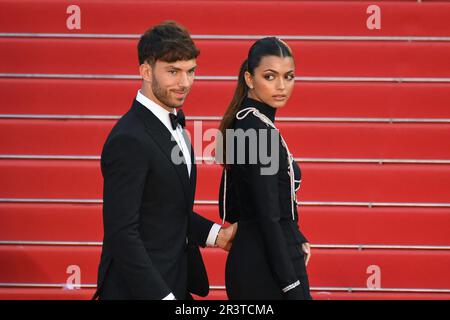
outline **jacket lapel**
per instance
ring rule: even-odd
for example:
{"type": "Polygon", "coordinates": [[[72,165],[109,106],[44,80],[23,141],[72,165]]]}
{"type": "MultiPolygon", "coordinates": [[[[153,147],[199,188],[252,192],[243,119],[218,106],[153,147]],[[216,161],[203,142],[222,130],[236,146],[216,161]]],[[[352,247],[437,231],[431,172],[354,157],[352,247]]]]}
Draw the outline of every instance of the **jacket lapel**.
{"type": "Polygon", "coordinates": [[[137,113],[139,118],[143,119],[148,133],[165,155],[167,159],[172,165],[178,176],[182,184],[187,203],[189,206],[191,195],[190,189],[191,185],[186,165],[184,162],[180,164],[175,164],[172,160],[172,152],[177,152],[177,154],[181,151],[176,141],[173,140],[171,134],[163,123],[149,110],[135,100],[132,107],[133,111],[137,113]],[[175,147],[176,151],[173,151],[175,147]]]}
{"type": "Polygon", "coordinates": [[[196,163],[195,158],[194,149],[188,136],[185,130],[183,130],[183,136],[190,151],[191,165],[192,163],[190,177],[190,181],[191,195],[192,203],[194,203],[196,184],[196,174],[197,176],[196,163]]]}
{"type": "Polygon", "coordinates": [[[192,187],[192,184],[195,188],[196,173],[196,171],[195,158],[194,149],[188,136],[185,129],[183,129],[183,136],[187,146],[190,151],[190,155],[192,167],[191,166],[190,181],[192,187]]]}

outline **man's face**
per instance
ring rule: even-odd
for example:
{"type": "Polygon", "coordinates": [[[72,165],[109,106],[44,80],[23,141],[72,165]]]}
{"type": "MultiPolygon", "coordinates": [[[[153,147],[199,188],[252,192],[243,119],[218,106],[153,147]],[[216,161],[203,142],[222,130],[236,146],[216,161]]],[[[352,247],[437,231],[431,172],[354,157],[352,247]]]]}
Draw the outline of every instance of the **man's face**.
{"type": "Polygon", "coordinates": [[[153,95],[159,101],[154,101],[164,107],[173,108],[178,108],[182,106],[193,84],[196,66],[196,59],[186,60],[187,61],[182,60],[174,62],[156,61],[152,68],[152,76],[151,87],[153,95]]]}

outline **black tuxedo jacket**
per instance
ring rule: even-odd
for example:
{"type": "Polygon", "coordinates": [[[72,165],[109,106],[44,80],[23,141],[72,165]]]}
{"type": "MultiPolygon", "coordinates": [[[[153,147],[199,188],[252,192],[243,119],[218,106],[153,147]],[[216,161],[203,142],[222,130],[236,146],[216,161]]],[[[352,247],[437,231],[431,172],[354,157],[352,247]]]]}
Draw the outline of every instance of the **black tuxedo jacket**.
{"type": "Polygon", "coordinates": [[[101,167],[104,180],[103,209],[104,238],[101,259],[98,272],[97,295],[102,299],[161,299],[172,292],[177,299],[184,299],[189,296],[188,292],[204,295],[208,294],[209,284],[198,246],[204,246],[213,223],[197,214],[193,210],[196,182],[196,168],[192,146],[191,151],[192,168],[190,178],[185,163],[175,164],[171,159],[172,152],[181,152],[176,142],[171,139],[171,134],[160,120],[149,110],[135,100],[131,108],[116,124],[106,140],[101,157],[101,167]]]}

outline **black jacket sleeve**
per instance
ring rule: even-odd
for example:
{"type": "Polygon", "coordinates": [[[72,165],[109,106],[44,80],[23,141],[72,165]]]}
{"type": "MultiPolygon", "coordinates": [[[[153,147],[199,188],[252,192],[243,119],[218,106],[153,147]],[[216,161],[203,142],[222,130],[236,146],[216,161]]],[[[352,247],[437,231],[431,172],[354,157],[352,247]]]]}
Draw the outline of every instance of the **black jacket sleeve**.
{"type": "Polygon", "coordinates": [[[222,172],[221,182],[219,188],[219,196],[218,200],[219,206],[219,215],[222,220],[225,214],[225,221],[231,223],[236,223],[239,219],[239,211],[236,207],[237,199],[236,201],[235,195],[233,191],[236,189],[234,185],[233,170],[230,168],[226,169],[224,168],[222,172]],[[227,171],[226,182],[225,179],[225,169],[227,171]],[[227,188],[225,196],[225,181],[227,188]]]}
{"type": "Polygon", "coordinates": [[[191,216],[189,227],[189,242],[194,245],[199,245],[197,246],[205,247],[208,236],[211,229],[214,224],[213,222],[205,218],[199,214],[194,211],[191,216]]]}
{"type": "MultiPolygon", "coordinates": [[[[278,174],[282,159],[279,157],[281,145],[278,132],[274,129],[269,129],[262,124],[258,129],[257,138],[257,149],[258,154],[256,164],[247,163],[244,167],[244,173],[246,177],[250,182],[250,193],[262,234],[269,262],[270,267],[276,280],[286,299],[303,299],[303,293],[299,285],[291,289],[288,287],[296,284],[298,280],[296,273],[289,254],[288,247],[280,222],[280,214],[278,174]],[[261,134],[264,130],[267,138],[267,150],[261,150],[261,134]],[[263,171],[274,165],[279,169],[273,174],[268,174],[263,171]],[[271,142],[271,134],[275,134],[278,146],[271,142]],[[267,155],[271,162],[265,165],[266,160],[263,161],[262,155],[267,155]]],[[[256,148],[250,148],[250,144],[246,142],[246,152],[254,153],[256,148]]]]}
{"type": "Polygon", "coordinates": [[[130,136],[120,135],[111,138],[105,146],[102,156],[102,172],[104,179],[104,207],[103,211],[105,242],[110,248],[114,260],[122,271],[123,276],[128,285],[134,299],[161,299],[168,295],[171,291],[154,265],[147,253],[138,231],[139,223],[139,212],[149,164],[144,149],[138,139],[130,136]]]}

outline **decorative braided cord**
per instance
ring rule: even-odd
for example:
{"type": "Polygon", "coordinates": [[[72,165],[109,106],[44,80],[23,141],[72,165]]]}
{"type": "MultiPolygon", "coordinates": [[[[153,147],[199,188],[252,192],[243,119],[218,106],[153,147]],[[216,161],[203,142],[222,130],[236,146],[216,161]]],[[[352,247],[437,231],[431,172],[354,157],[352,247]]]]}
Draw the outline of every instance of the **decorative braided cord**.
{"type": "Polygon", "coordinates": [[[286,150],[287,154],[288,170],[288,174],[290,178],[291,192],[291,207],[292,219],[295,220],[294,207],[294,202],[297,206],[297,201],[295,185],[295,177],[293,168],[292,163],[294,159],[288,148],[287,144],[278,129],[274,124],[268,117],[261,113],[254,107],[249,107],[239,111],[236,115],[236,118],[240,120],[244,118],[249,114],[252,113],[267,125],[271,127],[276,130],[279,134],[281,138],[282,144],[286,150]]]}
{"type": "Polygon", "coordinates": [[[298,279],[297,281],[286,287],[281,290],[285,293],[294,288],[300,285],[300,281],[298,279]]]}
{"type": "Polygon", "coordinates": [[[223,203],[223,214],[222,225],[224,225],[226,217],[226,199],[227,181],[227,171],[225,165],[224,168],[224,186],[223,203]]]}

